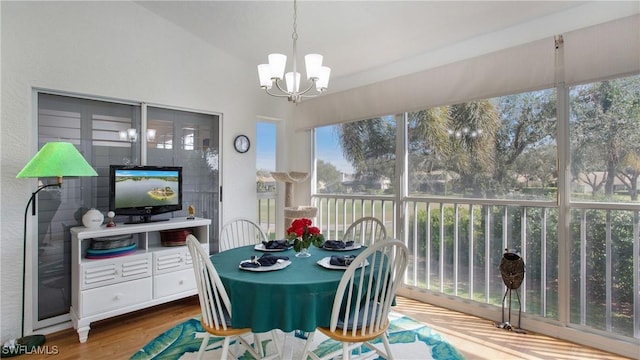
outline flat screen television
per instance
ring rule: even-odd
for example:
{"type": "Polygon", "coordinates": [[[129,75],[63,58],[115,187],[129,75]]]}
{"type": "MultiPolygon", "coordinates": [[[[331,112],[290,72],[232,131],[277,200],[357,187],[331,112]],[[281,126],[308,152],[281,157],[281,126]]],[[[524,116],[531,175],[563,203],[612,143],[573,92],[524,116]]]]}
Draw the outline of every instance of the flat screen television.
{"type": "Polygon", "coordinates": [[[153,215],[182,210],[182,167],[170,166],[146,166],[110,165],[109,180],[109,209],[117,215],[126,215],[139,218],[126,223],[141,223],[167,220],[169,219],[152,219],[153,215]]]}

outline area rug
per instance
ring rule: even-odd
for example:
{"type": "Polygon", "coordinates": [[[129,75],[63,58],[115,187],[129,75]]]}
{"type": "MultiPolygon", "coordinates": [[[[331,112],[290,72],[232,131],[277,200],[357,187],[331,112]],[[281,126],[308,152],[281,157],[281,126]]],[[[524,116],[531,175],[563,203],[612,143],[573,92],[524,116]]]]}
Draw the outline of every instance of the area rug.
{"type": "MultiPolygon", "coordinates": [[[[425,360],[429,359],[446,360],[459,360],[465,358],[439,334],[425,325],[410,318],[397,313],[390,313],[389,339],[394,357],[401,360],[425,360]]],[[[192,318],[168,330],[153,340],[132,356],[132,360],[179,360],[195,359],[203,338],[204,331],[201,326],[199,318],[192,318]]],[[[341,347],[340,343],[328,338],[320,332],[316,332],[312,346],[317,355],[329,353],[341,347]]],[[[297,332],[287,340],[287,346],[292,347],[284,350],[290,358],[298,359],[303,350],[306,339],[303,333],[297,332]]],[[[222,339],[211,336],[204,359],[218,359],[221,353],[222,339]]],[[[255,359],[247,352],[241,354],[239,346],[234,346],[233,351],[239,355],[239,359],[246,360],[255,359]]],[[[271,339],[262,341],[265,348],[269,354],[276,351],[271,339]]],[[[381,341],[377,340],[373,343],[383,348],[381,341]]],[[[362,347],[362,353],[370,352],[372,350],[362,347]]],[[[244,338],[252,344],[252,336],[244,338]]]]}

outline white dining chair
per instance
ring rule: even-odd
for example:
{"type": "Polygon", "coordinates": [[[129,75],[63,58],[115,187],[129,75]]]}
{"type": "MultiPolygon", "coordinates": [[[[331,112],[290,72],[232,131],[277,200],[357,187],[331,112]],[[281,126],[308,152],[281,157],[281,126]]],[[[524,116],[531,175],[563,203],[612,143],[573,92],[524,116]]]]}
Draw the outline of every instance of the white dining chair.
{"type": "Polygon", "coordinates": [[[269,241],[265,233],[259,225],[251,220],[244,218],[236,218],[223,225],[220,235],[219,252],[234,248],[249,245],[259,244],[263,241],[269,241]]]}
{"type": "Polygon", "coordinates": [[[401,283],[407,266],[408,256],[407,247],[400,241],[391,239],[373,244],[355,258],[345,271],[338,286],[332,309],[330,327],[320,327],[316,329],[330,338],[342,343],[342,348],[320,358],[309,349],[316,331],[309,333],[303,352],[302,359],[312,358],[318,360],[330,359],[341,354],[344,360],[350,359],[351,352],[364,344],[378,354],[386,359],[393,359],[387,333],[389,322],[388,314],[395,297],[397,287],[401,283]],[[384,350],[372,344],[371,340],[381,338],[384,350]]]}
{"type": "Polygon", "coordinates": [[[201,323],[206,332],[196,358],[201,359],[207,347],[211,335],[224,338],[220,359],[227,359],[230,352],[234,359],[239,357],[230,351],[231,340],[236,339],[236,343],[240,345],[250,353],[256,359],[271,359],[280,357],[280,350],[277,342],[275,331],[272,331],[273,340],[277,353],[264,358],[259,334],[253,334],[253,347],[241,335],[252,334],[251,328],[232,328],[231,323],[233,312],[230,300],[214,266],[210,260],[208,254],[194,235],[188,235],[186,242],[192,259],[201,310],[201,323]]]}
{"type": "Polygon", "coordinates": [[[366,246],[371,245],[378,241],[386,239],[386,229],[382,221],[374,217],[364,217],[355,221],[348,227],[343,236],[343,241],[354,241],[354,244],[360,244],[366,246]]]}

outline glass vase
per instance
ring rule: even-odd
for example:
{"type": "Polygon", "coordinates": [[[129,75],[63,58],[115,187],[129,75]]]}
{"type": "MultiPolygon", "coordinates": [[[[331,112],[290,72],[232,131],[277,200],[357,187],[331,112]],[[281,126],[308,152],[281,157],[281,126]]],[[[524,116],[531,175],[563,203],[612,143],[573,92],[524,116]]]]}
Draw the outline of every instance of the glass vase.
{"type": "Polygon", "coordinates": [[[308,248],[303,247],[301,250],[302,251],[297,252],[295,256],[298,257],[303,258],[310,257],[311,255],[308,248]]]}

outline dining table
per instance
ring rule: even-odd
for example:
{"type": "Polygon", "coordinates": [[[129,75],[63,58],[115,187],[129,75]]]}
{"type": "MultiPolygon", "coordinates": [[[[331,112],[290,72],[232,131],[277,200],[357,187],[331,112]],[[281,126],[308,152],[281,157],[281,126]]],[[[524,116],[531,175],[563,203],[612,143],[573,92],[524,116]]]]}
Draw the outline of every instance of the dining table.
{"type": "Polygon", "coordinates": [[[327,266],[328,260],[331,256],[357,255],[367,247],[344,251],[329,250],[312,246],[310,249],[311,257],[297,257],[293,249],[275,252],[267,252],[259,244],[235,248],[214,254],[210,257],[227,292],[232,306],[232,318],[231,325],[235,328],[251,328],[254,333],[262,333],[275,329],[279,329],[286,333],[296,331],[312,332],[318,327],[329,327],[334,298],[340,281],[346,267],[327,266]],[[240,263],[254,256],[260,257],[265,254],[288,257],[290,263],[281,263],[273,267],[255,268],[241,268],[240,263]]]}

